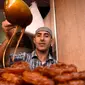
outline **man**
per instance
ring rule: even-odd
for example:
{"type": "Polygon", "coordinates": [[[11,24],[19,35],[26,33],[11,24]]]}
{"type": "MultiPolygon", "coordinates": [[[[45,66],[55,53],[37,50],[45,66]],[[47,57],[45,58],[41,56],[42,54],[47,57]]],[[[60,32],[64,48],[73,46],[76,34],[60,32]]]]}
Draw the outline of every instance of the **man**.
{"type": "MultiPolygon", "coordinates": [[[[39,66],[50,66],[52,64],[56,63],[56,61],[49,53],[49,49],[52,43],[52,32],[49,28],[45,27],[41,27],[37,29],[34,36],[33,40],[36,48],[35,49],[32,53],[30,53],[22,52],[24,53],[20,52],[20,53],[15,55],[15,57],[14,62],[23,60],[24,61],[28,62],[30,64],[30,68],[33,69],[39,66]]],[[[3,22],[2,25],[2,26],[6,33],[8,37],[9,40],[10,36],[13,32],[13,30],[14,26],[12,26],[7,20],[3,22]]],[[[4,40],[6,41],[0,46],[0,58],[2,56],[3,52],[4,49],[8,40],[4,40]]],[[[12,63],[13,65],[12,57],[13,59],[13,54],[10,54],[9,60],[11,65],[12,63]]]]}

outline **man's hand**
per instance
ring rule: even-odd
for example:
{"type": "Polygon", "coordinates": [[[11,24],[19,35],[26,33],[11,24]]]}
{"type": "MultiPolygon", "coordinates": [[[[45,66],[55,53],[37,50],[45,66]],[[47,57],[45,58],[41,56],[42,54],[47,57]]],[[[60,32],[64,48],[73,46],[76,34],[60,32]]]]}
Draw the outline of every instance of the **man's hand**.
{"type": "Polygon", "coordinates": [[[8,38],[9,39],[12,35],[16,27],[17,26],[13,25],[6,20],[2,22],[2,27],[4,31],[6,34],[6,35],[8,38]]]}
{"type": "Polygon", "coordinates": [[[7,32],[8,32],[17,27],[13,25],[6,20],[2,22],[2,27],[6,33],[7,32]]]}

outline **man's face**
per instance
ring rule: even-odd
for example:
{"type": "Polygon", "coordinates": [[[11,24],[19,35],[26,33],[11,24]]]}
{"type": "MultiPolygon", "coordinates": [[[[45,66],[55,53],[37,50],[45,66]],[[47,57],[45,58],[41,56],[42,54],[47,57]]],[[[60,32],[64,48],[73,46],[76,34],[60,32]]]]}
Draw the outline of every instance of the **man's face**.
{"type": "Polygon", "coordinates": [[[34,40],[34,41],[36,48],[37,49],[41,51],[45,51],[48,50],[51,44],[52,40],[51,36],[48,32],[44,31],[40,31],[35,35],[34,40]]]}

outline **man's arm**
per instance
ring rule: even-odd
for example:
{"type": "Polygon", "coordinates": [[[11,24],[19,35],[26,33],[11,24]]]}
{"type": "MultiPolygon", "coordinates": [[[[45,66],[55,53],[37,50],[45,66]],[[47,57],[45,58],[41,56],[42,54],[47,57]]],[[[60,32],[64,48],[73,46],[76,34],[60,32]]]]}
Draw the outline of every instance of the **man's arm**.
{"type": "Polygon", "coordinates": [[[13,33],[15,26],[10,23],[6,20],[2,22],[2,27],[5,33],[6,33],[6,37],[7,37],[4,42],[0,45],[0,62],[2,59],[4,50],[9,40],[13,33]]]}
{"type": "Polygon", "coordinates": [[[8,41],[8,39],[6,39],[0,46],[0,62],[2,59],[4,50],[8,41]]]}

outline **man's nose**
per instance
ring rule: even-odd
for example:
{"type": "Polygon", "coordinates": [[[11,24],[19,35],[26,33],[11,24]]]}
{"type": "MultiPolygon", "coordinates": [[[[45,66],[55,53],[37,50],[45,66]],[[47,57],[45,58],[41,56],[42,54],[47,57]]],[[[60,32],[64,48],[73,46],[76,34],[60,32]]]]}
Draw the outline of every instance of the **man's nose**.
{"type": "Polygon", "coordinates": [[[44,36],[41,36],[40,39],[43,40],[44,40],[44,36]]]}

